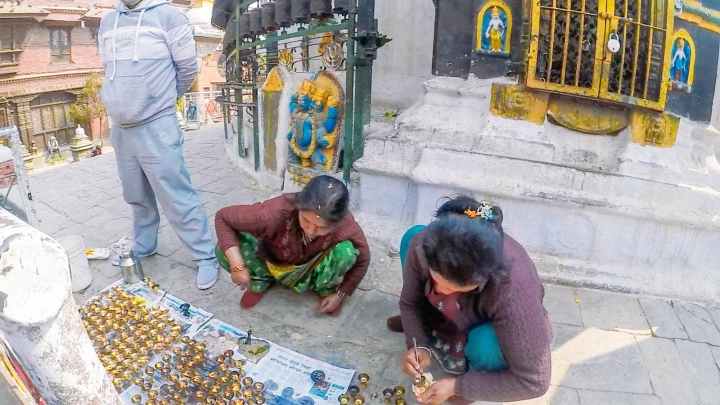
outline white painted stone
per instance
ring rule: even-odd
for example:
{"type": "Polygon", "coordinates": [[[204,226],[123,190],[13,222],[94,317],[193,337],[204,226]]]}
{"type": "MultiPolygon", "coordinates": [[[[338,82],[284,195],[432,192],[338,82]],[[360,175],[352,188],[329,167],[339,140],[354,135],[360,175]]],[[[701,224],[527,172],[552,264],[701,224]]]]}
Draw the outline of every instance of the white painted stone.
{"type": "Polygon", "coordinates": [[[120,405],[120,400],[97,356],[82,324],[71,291],[71,281],[67,254],[57,242],[0,209],[0,289],[7,297],[0,311],[0,327],[26,370],[48,404],[75,404],[120,405]]]}
{"type": "Polygon", "coordinates": [[[654,335],[663,338],[673,338],[688,339],[688,335],[678,317],[671,303],[663,300],[650,298],[640,298],[639,301],[649,324],[654,335]]]}
{"type": "Polygon", "coordinates": [[[717,392],[720,392],[720,371],[707,344],[698,343],[682,340],[675,340],[679,353],[683,361],[684,369],[694,388],[700,403],[704,405],[715,405],[720,404],[720,397],[717,392]]]}
{"type": "Polygon", "coordinates": [[[574,327],[565,326],[559,327],[555,326],[556,333],[560,332],[563,336],[558,337],[553,345],[551,384],[563,387],[590,390],[627,392],[641,394],[652,394],[653,390],[647,369],[634,336],[628,333],[609,331],[592,328],[581,330],[574,327]]]}
{"type": "Polygon", "coordinates": [[[557,127],[547,122],[543,125],[504,119],[488,114],[491,80],[437,77],[425,83],[426,93],[420,102],[398,117],[396,127],[385,133],[374,132],[367,140],[364,157],[354,164],[360,174],[360,185],[355,198],[356,216],[368,235],[396,248],[405,229],[414,224],[429,222],[442,197],[462,193],[497,202],[505,211],[504,229],[528,249],[544,280],[709,302],[720,302],[720,251],[716,247],[720,241],[720,192],[700,185],[710,184],[710,171],[703,172],[694,156],[703,156],[712,164],[710,141],[717,155],[717,138],[704,133],[693,122],[681,121],[680,147],[664,149],[633,144],[627,130],[614,137],[583,135],[557,127]]]}
{"type": "Polygon", "coordinates": [[[698,405],[698,400],[691,382],[684,368],[683,363],[674,341],[669,339],[651,338],[647,339],[639,337],[638,342],[644,361],[647,366],[654,391],[662,399],[664,404],[683,405],[698,405]]]}
{"type": "Polygon", "coordinates": [[[518,405],[580,405],[577,390],[563,387],[554,386],[550,386],[548,392],[544,395],[542,397],[524,401],[514,402],[511,404],[518,405]]]}
{"type": "Polygon", "coordinates": [[[688,334],[690,340],[702,343],[708,343],[716,346],[720,346],[720,331],[715,324],[713,319],[709,312],[702,307],[691,303],[674,302],[673,305],[679,318],[688,334]]]}
{"type": "Polygon", "coordinates": [[[583,326],[580,308],[576,295],[575,289],[571,287],[552,285],[549,284],[544,286],[545,294],[543,301],[544,306],[548,312],[550,319],[553,323],[559,323],[567,325],[579,326],[583,326]]]}
{"type": "Polygon", "coordinates": [[[378,57],[373,66],[373,75],[372,94],[373,104],[380,107],[405,109],[411,106],[423,95],[423,83],[432,77],[432,63],[435,15],[435,9],[432,1],[376,1],[375,6],[375,17],[378,21],[378,30],[393,40],[378,50],[378,57]]]}
{"type": "Polygon", "coordinates": [[[598,391],[578,390],[581,405],[605,405],[612,404],[635,405],[664,405],[662,400],[658,397],[653,395],[642,395],[617,392],[606,392],[598,391]]]}
{"type": "Polygon", "coordinates": [[[577,295],[580,301],[583,322],[586,327],[594,327],[609,330],[614,330],[623,331],[635,334],[650,334],[650,328],[640,305],[636,297],[585,289],[577,289],[577,295]]]}

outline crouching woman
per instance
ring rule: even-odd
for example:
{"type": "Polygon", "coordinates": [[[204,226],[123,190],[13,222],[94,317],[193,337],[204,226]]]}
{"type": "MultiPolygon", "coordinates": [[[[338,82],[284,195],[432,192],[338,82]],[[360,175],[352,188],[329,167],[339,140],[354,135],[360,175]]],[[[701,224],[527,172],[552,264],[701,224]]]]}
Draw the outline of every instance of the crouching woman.
{"type": "Polygon", "coordinates": [[[455,403],[470,403],[475,401],[506,402],[523,400],[542,396],[548,389],[550,380],[552,328],[543,305],[544,290],[534,265],[523,247],[502,231],[502,212],[499,207],[462,196],[446,202],[436,213],[437,219],[427,227],[415,226],[405,236],[400,250],[404,265],[404,281],[400,301],[401,316],[388,319],[388,326],[395,331],[404,331],[408,348],[401,365],[404,372],[412,376],[420,375],[434,360],[452,377],[439,380],[418,397],[419,403],[438,404],[449,399],[455,403]],[[413,347],[413,337],[419,346],[417,359],[413,347]]]}
{"type": "Polygon", "coordinates": [[[216,255],[221,266],[231,273],[232,281],[243,288],[249,288],[243,295],[240,302],[241,307],[247,309],[257,304],[272,285],[277,284],[301,294],[311,291],[321,296],[316,312],[337,316],[341,312],[343,298],[352,295],[365,275],[370,261],[370,253],[367,241],[360,227],[348,211],[349,193],[345,185],[333,177],[323,175],[314,178],[297,194],[286,194],[257,204],[231,206],[218,211],[215,222],[218,241],[216,255]]]}

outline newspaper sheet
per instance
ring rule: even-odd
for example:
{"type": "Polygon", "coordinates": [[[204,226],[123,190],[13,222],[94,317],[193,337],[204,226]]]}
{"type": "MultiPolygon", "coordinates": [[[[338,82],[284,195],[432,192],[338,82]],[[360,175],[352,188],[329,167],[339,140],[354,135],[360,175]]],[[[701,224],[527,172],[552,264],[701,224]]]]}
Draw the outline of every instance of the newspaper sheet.
{"type": "MultiPolygon", "coordinates": [[[[355,369],[340,368],[304,355],[252,335],[248,339],[248,333],[219,320],[213,318],[213,314],[193,306],[162,290],[154,292],[142,282],[128,285],[119,280],[104,290],[117,286],[137,296],[143,304],[149,306],[158,305],[168,309],[170,315],[179,323],[183,325],[183,334],[205,344],[207,356],[212,359],[228,350],[233,350],[233,359],[246,361],[243,369],[253,380],[265,384],[266,405],[336,405],[338,397],[346,392],[355,374],[355,369]],[[315,372],[323,372],[324,379],[315,381],[310,377],[315,372]]],[[[131,404],[131,398],[135,395],[145,396],[141,389],[128,381],[121,389],[120,399],[126,404],[131,404]]],[[[167,388],[173,384],[166,377],[156,372],[154,385],[162,397],[168,394],[167,388]]],[[[199,370],[205,377],[217,368],[216,362],[208,362],[206,367],[199,370]]],[[[152,357],[150,364],[161,361],[161,353],[152,357]]],[[[189,398],[187,404],[196,404],[195,399],[189,398]]]]}
{"type": "Polygon", "coordinates": [[[264,382],[268,404],[287,405],[291,404],[314,405],[336,405],[338,397],[346,392],[355,373],[354,369],[340,368],[298,353],[266,340],[255,337],[247,338],[247,333],[214,318],[201,327],[194,339],[205,342],[209,353],[221,353],[229,348],[234,350],[237,357],[248,360],[244,370],[255,381],[264,382]],[[325,376],[323,381],[314,382],[310,375],[316,371],[322,371],[325,376]]]}

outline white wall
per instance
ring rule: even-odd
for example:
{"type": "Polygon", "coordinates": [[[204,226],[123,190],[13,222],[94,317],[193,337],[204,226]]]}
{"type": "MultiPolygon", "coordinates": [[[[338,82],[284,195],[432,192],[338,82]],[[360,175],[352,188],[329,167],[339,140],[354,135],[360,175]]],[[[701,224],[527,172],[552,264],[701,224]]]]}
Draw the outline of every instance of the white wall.
{"type": "Polygon", "coordinates": [[[393,40],[378,50],[378,56],[373,68],[373,80],[372,101],[374,107],[407,109],[423,96],[423,83],[432,77],[432,63],[435,10],[432,0],[383,0],[376,3],[375,15],[378,20],[379,31],[393,40]]]}

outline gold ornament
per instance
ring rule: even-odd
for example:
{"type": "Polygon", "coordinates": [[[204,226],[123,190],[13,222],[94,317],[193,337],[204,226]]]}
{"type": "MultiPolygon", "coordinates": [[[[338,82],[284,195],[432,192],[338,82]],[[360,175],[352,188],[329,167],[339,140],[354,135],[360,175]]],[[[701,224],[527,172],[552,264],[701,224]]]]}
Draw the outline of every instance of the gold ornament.
{"type": "Polygon", "coordinates": [[[367,384],[370,379],[370,377],[368,374],[364,373],[363,373],[359,375],[358,379],[360,383],[360,387],[363,389],[367,388],[367,384]]]}

